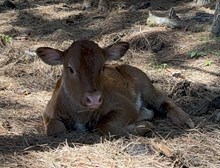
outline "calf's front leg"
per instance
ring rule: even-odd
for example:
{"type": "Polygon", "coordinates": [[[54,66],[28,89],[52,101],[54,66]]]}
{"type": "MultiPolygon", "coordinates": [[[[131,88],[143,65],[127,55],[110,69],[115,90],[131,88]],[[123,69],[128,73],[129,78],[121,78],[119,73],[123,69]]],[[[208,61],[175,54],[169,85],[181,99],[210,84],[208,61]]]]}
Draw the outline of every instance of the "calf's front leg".
{"type": "Polygon", "coordinates": [[[107,100],[104,102],[109,102],[103,105],[107,111],[104,116],[101,117],[96,127],[100,132],[105,134],[109,134],[120,136],[126,136],[129,134],[135,134],[144,135],[144,133],[149,132],[149,131],[152,127],[151,123],[147,121],[143,121],[146,118],[141,118],[142,122],[139,119],[139,113],[136,109],[134,104],[127,98],[122,95],[116,93],[112,95],[111,96],[111,92],[108,96],[107,100]],[[115,98],[111,100],[112,96],[113,97],[115,98]],[[113,101],[114,99],[114,102],[110,102],[113,101]]]}
{"type": "Polygon", "coordinates": [[[44,113],[43,118],[44,118],[45,132],[47,136],[56,135],[62,133],[66,131],[66,128],[64,123],[56,119],[52,119],[47,116],[44,113]]]}

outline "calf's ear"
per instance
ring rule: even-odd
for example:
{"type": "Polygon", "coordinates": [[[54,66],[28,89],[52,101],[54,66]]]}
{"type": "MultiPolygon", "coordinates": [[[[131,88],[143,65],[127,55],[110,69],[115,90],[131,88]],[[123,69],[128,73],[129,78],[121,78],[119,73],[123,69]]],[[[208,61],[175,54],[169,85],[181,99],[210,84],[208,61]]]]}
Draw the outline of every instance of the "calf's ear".
{"type": "Polygon", "coordinates": [[[47,64],[52,65],[59,65],[63,63],[63,58],[64,52],[63,52],[59,50],[47,47],[41,47],[37,49],[36,52],[37,54],[42,60],[44,62],[47,64]]]}
{"type": "Polygon", "coordinates": [[[124,55],[129,48],[129,43],[125,42],[119,42],[115,43],[104,48],[104,53],[106,57],[107,60],[116,60],[122,57],[123,55],[124,57],[124,55]]]}

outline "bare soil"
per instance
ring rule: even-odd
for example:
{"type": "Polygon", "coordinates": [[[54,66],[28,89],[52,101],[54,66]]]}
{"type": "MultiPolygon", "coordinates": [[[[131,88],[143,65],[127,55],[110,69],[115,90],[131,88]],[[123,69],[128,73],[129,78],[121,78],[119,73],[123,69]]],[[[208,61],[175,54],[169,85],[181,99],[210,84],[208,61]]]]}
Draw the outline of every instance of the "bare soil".
{"type": "MultiPolygon", "coordinates": [[[[197,6],[190,1],[184,0],[179,1],[173,0],[158,0],[150,1],[150,8],[133,11],[128,10],[130,6],[136,4],[141,1],[110,1],[111,9],[106,12],[97,11],[97,4],[91,9],[85,11],[81,10],[81,1],[55,0],[40,1],[14,0],[16,8],[12,9],[0,6],[0,134],[0,167],[26,167],[30,168],[45,167],[129,167],[180,167],[185,168],[190,167],[206,167],[215,168],[220,167],[220,104],[219,100],[220,92],[220,43],[219,38],[210,37],[211,19],[198,20],[193,19],[198,11],[212,16],[214,12],[214,2],[207,6],[197,6]],[[117,41],[128,41],[131,47],[126,56],[116,63],[126,63],[138,67],[148,74],[155,86],[165,92],[182,108],[191,115],[197,127],[184,130],[176,126],[166,118],[155,118],[152,122],[156,127],[143,137],[135,136],[116,138],[111,136],[107,137],[101,137],[95,133],[70,132],[54,137],[45,137],[41,113],[50,97],[53,89],[63,67],[51,67],[43,63],[37,58],[35,51],[38,47],[45,46],[57,48],[62,50],[66,48],[75,40],[88,39],[98,42],[102,47],[117,41]],[[146,25],[149,10],[156,15],[166,16],[170,7],[174,7],[178,16],[187,22],[182,29],[172,29],[165,27],[150,27],[146,25]]],[[[0,5],[4,2],[0,1],[0,5]]]]}

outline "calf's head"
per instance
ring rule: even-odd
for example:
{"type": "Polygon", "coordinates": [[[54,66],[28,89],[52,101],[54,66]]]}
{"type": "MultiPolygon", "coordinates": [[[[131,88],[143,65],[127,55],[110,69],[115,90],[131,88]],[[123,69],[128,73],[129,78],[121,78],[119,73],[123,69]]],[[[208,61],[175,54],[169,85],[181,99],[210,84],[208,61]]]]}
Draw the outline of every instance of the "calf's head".
{"type": "Polygon", "coordinates": [[[71,43],[73,44],[70,47],[64,51],[46,47],[41,47],[36,50],[37,55],[47,64],[52,65],[63,65],[62,82],[62,86],[67,96],[75,102],[84,107],[94,110],[99,108],[103,102],[103,69],[104,65],[107,60],[116,60],[123,56],[129,48],[129,44],[126,42],[119,42],[111,45],[104,48],[100,48],[97,44],[91,41],[86,40],[82,40],[71,43]]]}

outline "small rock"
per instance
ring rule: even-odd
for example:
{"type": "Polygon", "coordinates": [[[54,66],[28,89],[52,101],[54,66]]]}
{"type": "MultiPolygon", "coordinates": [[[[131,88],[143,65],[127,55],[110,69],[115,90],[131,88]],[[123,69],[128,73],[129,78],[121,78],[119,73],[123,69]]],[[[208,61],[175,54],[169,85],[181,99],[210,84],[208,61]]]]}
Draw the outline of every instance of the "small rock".
{"type": "Polygon", "coordinates": [[[26,41],[30,39],[30,33],[28,34],[24,34],[17,36],[14,37],[14,40],[26,41]]]}
{"type": "Polygon", "coordinates": [[[191,18],[197,21],[198,22],[212,22],[212,21],[214,17],[214,15],[212,14],[201,12],[197,12],[195,17],[191,18]]]}
{"type": "Polygon", "coordinates": [[[201,106],[199,107],[198,108],[194,114],[195,115],[200,116],[204,114],[207,114],[209,110],[211,102],[207,100],[201,103],[203,104],[199,105],[201,106]]]}
{"type": "Polygon", "coordinates": [[[5,7],[9,9],[15,9],[16,8],[15,4],[8,0],[5,0],[3,3],[3,7],[5,7]]]}
{"type": "Polygon", "coordinates": [[[7,120],[3,122],[2,125],[3,127],[9,131],[13,128],[12,127],[9,121],[7,120]]]}
{"type": "Polygon", "coordinates": [[[216,109],[220,109],[220,96],[218,96],[212,99],[212,107],[216,109]]]}
{"type": "Polygon", "coordinates": [[[146,154],[153,155],[155,152],[154,151],[149,144],[139,143],[141,144],[132,144],[134,143],[130,144],[129,145],[125,150],[126,152],[132,156],[140,155],[143,154],[148,153],[146,154]]]}
{"type": "Polygon", "coordinates": [[[25,49],[24,54],[27,56],[32,57],[36,57],[37,55],[35,54],[37,53],[32,51],[26,50],[25,49]]]}
{"type": "Polygon", "coordinates": [[[163,49],[165,45],[163,42],[154,42],[151,46],[151,50],[156,53],[163,49]]]}
{"type": "Polygon", "coordinates": [[[216,121],[219,122],[220,120],[220,110],[218,110],[218,112],[216,114],[216,121]]]}
{"type": "Polygon", "coordinates": [[[214,114],[211,118],[211,120],[215,123],[219,123],[220,121],[220,109],[216,109],[214,112],[214,114]]]}
{"type": "Polygon", "coordinates": [[[30,90],[26,89],[19,88],[14,91],[16,94],[23,95],[27,95],[31,94],[30,90]]]}
{"type": "Polygon", "coordinates": [[[210,0],[196,0],[193,2],[197,3],[195,4],[201,6],[199,5],[203,6],[201,5],[206,5],[210,3],[210,0]]]}
{"type": "Polygon", "coordinates": [[[176,78],[180,78],[185,79],[185,77],[179,72],[177,72],[171,75],[176,78]]]}

